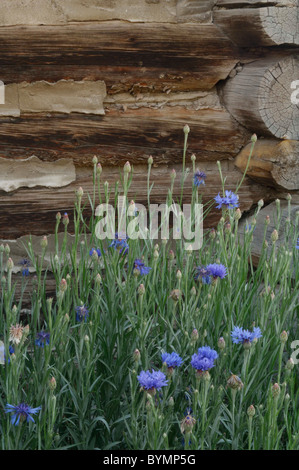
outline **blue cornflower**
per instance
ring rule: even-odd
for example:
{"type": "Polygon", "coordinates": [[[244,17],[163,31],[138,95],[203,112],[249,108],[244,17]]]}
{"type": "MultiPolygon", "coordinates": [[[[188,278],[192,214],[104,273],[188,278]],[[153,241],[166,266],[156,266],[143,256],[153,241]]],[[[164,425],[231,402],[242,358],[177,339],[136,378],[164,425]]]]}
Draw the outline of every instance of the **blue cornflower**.
{"type": "Polygon", "coordinates": [[[37,337],[35,341],[35,344],[40,347],[44,348],[45,345],[49,345],[50,341],[50,333],[42,331],[37,333],[37,337]]]}
{"type": "Polygon", "coordinates": [[[24,258],[24,259],[21,260],[18,264],[22,266],[21,271],[23,276],[27,276],[29,275],[29,271],[28,267],[30,266],[30,262],[29,260],[24,258]]]}
{"type": "Polygon", "coordinates": [[[115,238],[109,246],[110,247],[114,248],[114,249],[119,251],[119,253],[123,254],[127,254],[128,252],[129,246],[127,242],[127,241],[129,238],[127,235],[125,238],[121,238],[121,234],[115,233],[115,238]]]}
{"type": "Polygon", "coordinates": [[[206,174],[204,172],[197,170],[194,174],[193,178],[193,182],[195,186],[199,187],[201,184],[205,185],[206,174]]]}
{"type": "Polygon", "coordinates": [[[262,337],[261,331],[259,327],[254,327],[252,333],[248,330],[246,330],[241,327],[235,326],[231,334],[232,339],[233,343],[238,344],[243,343],[241,344],[246,344],[250,343],[255,339],[262,337]]]}
{"type": "Polygon", "coordinates": [[[299,249],[299,236],[298,238],[296,248],[297,249],[299,249]]]}
{"type": "Polygon", "coordinates": [[[211,277],[209,272],[205,267],[201,266],[200,266],[196,268],[196,270],[197,272],[195,276],[195,280],[196,280],[200,277],[203,284],[211,284],[211,277]]]}
{"type": "Polygon", "coordinates": [[[28,405],[25,403],[21,403],[18,405],[13,405],[7,404],[5,410],[6,413],[13,413],[11,417],[11,423],[16,426],[21,422],[25,421],[25,419],[26,419],[28,423],[30,421],[34,422],[34,420],[32,416],[31,415],[38,413],[41,409],[41,407],[33,408],[32,408],[28,405]]]}
{"type": "Polygon", "coordinates": [[[215,366],[214,362],[218,357],[218,353],[214,350],[209,347],[209,346],[205,346],[198,349],[198,353],[193,355],[191,361],[191,366],[197,370],[198,371],[206,371],[210,369],[215,366]]]}
{"type": "Polygon", "coordinates": [[[92,248],[89,253],[90,256],[92,256],[94,251],[96,251],[97,254],[99,258],[100,256],[101,258],[102,254],[99,248],[92,248]]]}
{"type": "Polygon", "coordinates": [[[211,276],[215,279],[219,277],[221,279],[222,279],[227,276],[226,268],[224,265],[216,263],[212,264],[210,264],[206,266],[206,269],[211,276]]]}
{"type": "Polygon", "coordinates": [[[167,367],[170,368],[179,367],[183,362],[183,361],[179,355],[175,352],[170,353],[172,354],[167,353],[163,353],[161,357],[162,357],[162,362],[165,363],[166,363],[167,367]]]}
{"type": "Polygon", "coordinates": [[[76,314],[76,321],[82,322],[83,320],[86,322],[89,315],[88,313],[89,311],[87,307],[88,306],[83,305],[82,306],[78,306],[75,308],[76,314]]]}
{"type": "Polygon", "coordinates": [[[221,197],[219,193],[218,194],[214,199],[218,206],[216,206],[217,209],[221,209],[223,205],[226,209],[230,209],[237,208],[239,205],[239,196],[235,194],[231,191],[225,191],[225,196],[221,197]]]}
{"type": "Polygon", "coordinates": [[[160,390],[163,386],[167,386],[168,384],[168,380],[166,380],[166,377],[164,373],[160,371],[154,371],[153,369],[151,373],[148,369],[147,371],[141,371],[140,375],[137,378],[141,386],[142,387],[146,390],[151,390],[149,391],[155,392],[156,390],[160,390]]]}
{"type": "Polygon", "coordinates": [[[146,267],[141,259],[135,259],[133,269],[134,274],[147,275],[152,268],[148,267],[146,267]]]}

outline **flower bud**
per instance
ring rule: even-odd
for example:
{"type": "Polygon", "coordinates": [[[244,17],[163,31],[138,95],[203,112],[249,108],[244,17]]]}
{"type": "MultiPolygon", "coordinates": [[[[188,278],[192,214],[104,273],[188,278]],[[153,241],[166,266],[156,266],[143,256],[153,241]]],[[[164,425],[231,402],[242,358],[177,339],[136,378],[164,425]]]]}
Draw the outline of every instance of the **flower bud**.
{"type": "Polygon", "coordinates": [[[239,220],[240,219],[242,214],[240,209],[238,208],[237,208],[234,213],[234,218],[235,220],[239,220]]]}
{"type": "Polygon", "coordinates": [[[102,280],[101,276],[98,272],[95,278],[95,281],[98,286],[100,286],[102,281],[102,280]]]}
{"type": "Polygon", "coordinates": [[[178,280],[181,280],[182,276],[182,274],[180,270],[177,270],[176,277],[178,280]]]}
{"type": "Polygon", "coordinates": [[[176,178],[176,173],[175,169],[172,169],[171,174],[170,172],[170,177],[172,181],[176,178]]]}
{"type": "Polygon", "coordinates": [[[88,335],[85,335],[84,337],[84,341],[87,343],[91,342],[90,341],[90,339],[88,335]]]}
{"type": "Polygon", "coordinates": [[[274,244],[278,239],[278,233],[276,229],[274,229],[271,235],[271,239],[274,244]]]}
{"type": "Polygon", "coordinates": [[[153,158],[151,155],[148,159],[148,165],[150,165],[150,167],[153,163],[153,158]]]}
{"type": "Polygon", "coordinates": [[[57,385],[55,377],[51,377],[50,381],[49,382],[49,387],[51,391],[55,390],[57,385]]]}
{"type": "Polygon", "coordinates": [[[137,349],[136,348],[133,354],[133,359],[135,363],[136,361],[136,363],[140,361],[140,359],[141,355],[139,350],[137,349]]]}
{"type": "Polygon", "coordinates": [[[97,165],[98,161],[98,159],[96,155],[94,155],[92,159],[92,161],[93,165],[97,165]]]}
{"type": "Polygon", "coordinates": [[[100,163],[98,163],[96,169],[97,175],[100,176],[102,172],[102,167],[100,163]]]}
{"type": "Polygon", "coordinates": [[[209,235],[211,239],[215,239],[216,235],[216,230],[213,228],[212,228],[209,234],[209,235]]]}
{"type": "Polygon", "coordinates": [[[169,253],[169,260],[174,260],[175,255],[173,250],[170,250],[169,253]]]}
{"type": "Polygon", "coordinates": [[[124,166],[124,173],[128,173],[127,174],[131,172],[131,166],[129,162],[127,161],[124,166]]]}
{"type": "Polygon", "coordinates": [[[275,383],[272,387],[272,395],[274,399],[275,397],[275,399],[279,397],[280,393],[280,387],[278,383],[275,383]]]}
{"type": "Polygon", "coordinates": [[[247,414],[249,418],[253,418],[253,417],[255,414],[255,409],[254,405],[250,405],[248,409],[247,410],[247,414]]]}
{"type": "Polygon", "coordinates": [[[221,351],[225,349],[226,344],[224,338],[222,337],[221,336],[218,340],[218,347],[221,351]]]}
{"type": "Polygon", "coordinates": [[[265,219],[266,226],[267,225],[271,224],[270,223],[270,217],[268,214],[265,219]]]}
{"type": "Polygon", "coordinates": [[[4,253],[4,247],[3,242],[0,246],[0,253],[4,253]]]}
{"type": "Polygon", "coordinates": [[[145,294],[145,288],[144,284],[140,284],[138,288],[138,293],[141,297],[142,296],[145,294]]]}
{"type": "Polygon", "coordinates": [[[183,129],[183,130],[186,135],[189,134],[190,130],[190,127],[186,124],[183,129]]]}
{"type": "Polygon", "coordinates": [[[157,260],[159,258],[159,254],[158,250],[155,249],[153,255],[154,260],[157,260]]]}
{"type": "Polygon", "coordinates": [[[8,257],[10,253],[10,248],[8,244],[6,244],[4,248],[5,253],[8,257]]]}
{"type": "Polygon", "coordinates": [[[80,188],[76,191],[76,195],[78,199],[81,199],[83,196],[84,192],[82,187],[78,187],[80,188]]]}
{"type": "Polygon", "coordinates": [[[191,156],[191,161],[194,162],[196,161],[196,157],[193,153],[191,156]]]}
{"type": "Polygon", "coordinates": [[[225,227],[225,231],[227,234],[231,233],[231,224],[230,223],[226,223],[225,227]]]}
{"type": "Polygon", "coordinates": [[[181,421],[180,426],[180,427],[182,434],[186,433],[187,434],[191,433],[194,426],[196,422],[195,418],[194,418],[189,414],[181,421]]]}
{"type": "Polygon", "coordinates": [[[258,207],[260,208],[264,206],[264,202],[263,199],[260,199],[258,202],[258,207]]]}
{"type": "Polygon", "coordinates": [[[280,339],[281,343],[286,343],[288,339],[288,333],[284,330],[280,335],[280,339]]]}
{"type": "Polygon", "coordinates": [[[65,212],[63,216],[63,220],[62,220],[64,225],[67,226],[69,223],[69,218],[67,213],[65,212]]]}
{"type": "Polygon", "coordinates": [[[194,343],[198,340],[199,336],[198,330],[197,329],[193,329],[191,333],[191,342],[194,343]]]}
{"type": "Polygon", "coordinates": [[[251,136],[251,141],[254,142],[258,141],[257,140],[257,136],[258,135],[254,134],[251,136]]]}
{"type": "Polygon", "coordinates": [[[190,292],[192,296],[196,296],[196,290],[195,286],[193,286],[190,291],[190,292]]]}
{"type": "Polygon", "coordinates": [[[288,201],[291,201],[292,199],[292,198],[291,194],[288,193],[286,197],[287,202],[288,201]]]}
{"type": "Polygon", "coordinates": [[[8,270],[12,270],[14,266],[14,264],[12,258],[8,258],[7,263],[7,268],[8,270]]]}
{"type": "Polygon", "coordinates": [[[63,278],[60,283],[60,284],[59,288],[61,292],[65,292],[67,289],[67,283],[66,279],[63,278]]]}
{"type": "Polygon", "coordinates": [[[174,406],[174,398],[171,396],[169,399],[168,404],[171,408],[172,407],[174,406]]]}
{"type": "Polygon", "coordinates": [[[286,369],[288,370],[292,370],[293,369],[295,364],[294,363],[293,359],[291,358],[287,361],[286,365],[286,369]]]}
{"type": "Polygon", "coordinates": [[[175,289],[171,292],[170,296],[175,302],[179,301],[182,295],[181,291],[179,289],[175,289]]]}
{"type": "Polygon", "coordinates": [[[59,211],[56,215],[56,218],[57,222],[60,222],[61,218],[61,214],[59,211]]]}
{"type": "Polygon", "coordinates": [[[45,249],[48,245],[48,241],[47,236],[44,236],[41,241],[41,245],[42,249],[45,249]]]}
{"type": "Polygon", "coordinates": [[[227,381],[227,387],[231,388],[233,390],[240,390],[242,389],[244,385],[240,378],[236,375],[232,374],[227,381]]]}

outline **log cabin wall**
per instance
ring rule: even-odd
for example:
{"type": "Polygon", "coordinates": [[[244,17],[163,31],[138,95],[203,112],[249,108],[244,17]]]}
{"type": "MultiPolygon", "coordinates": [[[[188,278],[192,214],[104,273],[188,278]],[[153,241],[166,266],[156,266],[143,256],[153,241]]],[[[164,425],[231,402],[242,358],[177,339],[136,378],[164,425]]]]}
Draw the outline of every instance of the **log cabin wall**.
{"type": "MultiPolygon", "coordinates": [[[[26,234],[41,235],[53,233],[55,225],[55,216],[58,211],[72,213],[75,190],[81,185],[87,194],[92,188],[92,157],[96,154],[103,167],[103,179],[111,183],[118,178],[119,168],[128,160],[134,166],[135,174],[131,197],[141,203],[146,201],[146,169],[148,156],[152,155],[154,160],[152,179],[155,183],[152,195],[152,202],[163,202],[171,169],[175,168],[180,178],[185,123],[190,126],[187,160],[194,152],[197,166],[207,174],[206,186],[202,189],[205,203],[219,193],[220,185],[216,161],[221,160],[227,188],[234,190],[244,171],[249,153],[251,135],[256,132],[258,139],[250,168],[239,193],[242,211],[247,211],[262,198],[268,203],[291,192],[294,202],[299,203],[299,92],[299,33],[298,4],[296,0],[1,0],[0,17],[0,79],[5,85],[5,103],[0,105],[0,240],[15,240],[26,234]]],[[[205,223],[213,227],[219,216],[219,211],[212,211],[205,223]]]]}

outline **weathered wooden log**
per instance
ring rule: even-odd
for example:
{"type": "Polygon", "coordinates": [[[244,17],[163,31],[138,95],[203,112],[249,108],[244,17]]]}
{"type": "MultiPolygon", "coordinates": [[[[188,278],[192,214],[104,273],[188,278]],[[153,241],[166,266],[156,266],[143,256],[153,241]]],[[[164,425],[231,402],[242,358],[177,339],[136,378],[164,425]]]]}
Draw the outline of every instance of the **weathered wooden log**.
{"type": "Polygon", "coordinates": [[[272,58],[267,60],[260,61],[256,61],[243,67],[242,71],[233,78],[228,80],[223,89],[223,97],[226,107],[235,118],[239,122],[252,131],[261,135],[267,135],[295,140],[299,140],[299,108],[295,101],[291,99],[292,90],[291,85],[298,79],[299,65],[298,57],[294,56],[274,61],[272,58]]]}
{"type": "MultiPolygon", "coordinates": [[[[77,177],[75,182],[61,188],[54,189],[42,187],[32,188],[21,188],[9,194],[0,191],[0,239],[14,239],[28,233],[39,235],[54,233],[57,212],[68,212],[71,220],[73,212],[75,199],[75,191],[81,186],[84,190],[83,202],[86,206],[85,215],[87,219],[90,214],[89,204],[87,193],[92,195],[93,191],[92,180],[92,167],[88,168],[77,168],[77,177]]],[[[170,174],[173,167],[176,171],[177,175],[174,186],[174,200],[178,198],[181,192],[180,185],[182,166],[177,164],[172,166],[161,165],[152,168],[151,183],[155,182],[151,195],[151,202],[159,204],[166,202],[167,189],[170,185],[170,174]]],[[[207,174],[206,185],[200,187],[200,191],[203,196],[204,203],[210,203],[212,198],[221,191],[221,180],[215,163],[198,161],[196,165],[207,174]]],[[[261,198],[270,198],[269,189],[254,182],[246,177],[242,186],[239,191],[241,210],[247,210],[261,198]]],[[[129,198],[143,204],[147,204],[147,167],[143,165],[134,166],[133,183],[129,192],[129,198]]],[[[226,182],[226,188],[234,191],[241,178],[240,171],[235,167],[232,161],[224,161],[222,165],[223,174],[227,177],[226,182]]],[[[114,205],[113,189],[119,177],[119,167],[104,167],[101,177],[102,182],[107,180],[112,191],[111,200],[114,205]]],[[[221,216],[220,210],[212,209],[205,221],[206,226],[214,226],[221,216]]],[[[190,202],[192,191],[192,170],[186,181],[184,193],[185,203],[190,202]]],[[[68,228],[72,232],[72,222],[68,228]]],[[[190,159],[187,166],[191,168],[190,159]]]]}
{"type": "MultiPolygon", "coordinates": [[[[277,207],[276,202],[272,202],[260,211],[259,215],[257,216],[255,228],[253,234],[253,239],[251,249],[251,255],[254,266],[258,265],[263,249],[270,255],[273,244],[271,237],[273,230],[277,228],[277,207]],[[266,217],[269,216],[269,223],[265,228],[266,217]],[[264,237],[265,233],[266,247],[263,242],[264,237]]],[[[289,237],[288,244],[285,243],[285,235],[286,229],[289,223],[293,226],[293,231],[295,225],[296,215],[299,211],[299,205],[295,203],[290,205],[290,218],[288,211],[288,203],[285,201],[280,201],[280,211],[281,215],[280,226],[278,237],[278,240],[274,243],[278,249],[282,247],[286,250],[293,252],[294,248],[294,242],[289,237]]],[[[245,232],[250,226],[254,216],[250,216],[241,220],[239,226],[240,240],[242,241],[245,232]]],[[[287,252],[285,256],[289,256],[287,252]]],[[[294,238],[296,239],[296,234],[294,238]]]]}
{"type": "Polygon", "coordinates": [[[235,43],[241,46],[268,46],[288,44],[289,45],[299,44],[299,13],[297,0],[218,0],[213,13],[213,20],[231,39],[235,43]]]}
{"type": "Polygon", "coordinates": [[[126,22],[109,21],[102,23],[80,23],[57,26],[16,26],[0,28],[0,44],[1,80],[5,83],[17,83],[23,80],[30,82],[38,80],[55,81],[62,79],[84,80],[105,80],[108,94],[123,91],[147,91],[210,89],[220,80],[225,79],[230,71],[239,60],[238,50],[219,28],[212,24],[202,25],[195,30],[193,24],[130,23],[126,22]]]}
{"type": "Polygon", "coordinates": [[[19,118],[0,118],[0,157],[19,158],[25,158],[34,155],[45,161],[52,161],[62,158],[71,158],[76,165],[89,165],[94,154],[99,155],[103,164],[116,165],[122,165],[129,159],[133,164],[145,163],[150,154],[155,158],[157,163],[181,162],[184,137],[183,130],[184,125],[188,123],[191,129],[188,141],[189,151],[200,155],[201,160],[217,160],[235,157],[243,146],[249,139],[250,134],[235,122],[227,111],[223,109],[203,109],[196,111],[180,107],[172,108],[154,109],[143,108],[137,109],[128,109],[124,111],[111,110],[104,116],[80,115],[75,114],[65,115],[30,115],[19,118]]]}
{"type": "MultiPolygon", "coordinates": [[[[256,142],[252,156],[246,174],[258,182],[277,187],[289,190],[299,190],[299,141],[287,140],[280,141],[264,139],[256,142]]],[[[235,159],[235,165],[243,172],[245,171],[250,153],[251,144],[248,144],[235,159]]]]}

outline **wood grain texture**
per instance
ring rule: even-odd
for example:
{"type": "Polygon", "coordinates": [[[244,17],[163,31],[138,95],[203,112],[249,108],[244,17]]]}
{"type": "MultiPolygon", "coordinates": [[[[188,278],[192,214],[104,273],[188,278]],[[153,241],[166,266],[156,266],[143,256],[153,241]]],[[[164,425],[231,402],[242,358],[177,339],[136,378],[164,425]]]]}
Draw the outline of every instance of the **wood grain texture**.
{"type": "Polygon", "coordinates": [[[299,109],[297,105],[291,101],[291,83],[298,79],[299,65],[299,56],[294,55],[286,58],[280,58],[274,61],[272,57],[262,61],[256,61],[243,67],[242,71],[233,78],[227,81],[223,89],[223,97],[226,107],[235,118],[239,122],[259,135],[263,135],[294,140],[299,140],[299,109]]]}
{"type": "Polygon", "coordinates": [[[89,165],[94,154],[98,155],[103,164],[114,165],[122,165],[127,159],[134,163],[144,163],[151,154],[159,163],[181,162],[184,136],[183,131],[184,124],[188,123],[191,129],[189,136],[189,151],[199,154],[202,160],[216,160],[235,157],[243,145],[248,142],[250,135],[232,119],[229,113],[223,109],[212,110],[208,109],[193,111],[180,107],[159,109],[142,108],[133,110],[129,109],[124,112],[114,110],[106,111],[106,116],[76,115],[30,115],[19,118],[0,118],[0,157],[13,158],[17,159],[27,157],[33,154],[45,161],[53,161],[59,158],[72,158],[76,166],[89,165]]]}
{"type": "MultiPolygon", "coordinates": [[[[265,139],[256,142],[248,169],[247,174],[256,181],[262,183],[272,186],[289,190],[299,190],[299,141],[286,140],[280,141],[265,139]]],[[[235,160],[235,164],[241,171],[245,171],[250,153],[251,145],[247,144],[241,151],[235,160]]]]}
{"type": "Polygon", "coordinates": [[[243,47],[283,45],[299,45],[299,31],[298,24],[299,12],[297,0],[289,0],[280,2],[276,1],[250,1],[246,0],[234,1],[223,1],[219,0],[213,13],[213,20],[230,39],[235,43],[243,47]]]}
{"type": "Polygon", "coordinates": [[[108,93],[131,90],[134,85],[145,89],[161,91],[167,86],[174,90],[211,89],[218,81],[226,78],[238,59],[238,50],[226,36],[214,25],[201,25],[195,32],[193,24],[172,24],[142,23],[132,24],[125,22],[110,21],[103,23],[84,23],[55,26],[16,26],[0,28],[0,41],[2,46],[0,51],[1,79],[6,83],[43,80],[52,81],[63,79],[84,80],[105,80],[108,93]]]}
{"type": "MultiPolygon", "coordinates": [[[[0,192],[0,239],[15,239],[27,233],[42,235],[54,232],[57,212],[68,212],[71,220],[74,206],[75,191],[81,186],[84,190],[83,202],[87,204],[85,214],[88,219],[90,213],[87,193],[92,194],[92,168],[77,169],[77,180],[64,188],[52,189],[41,188],[29,189],[20,189],[8,196],[0,192]]],[[[173,167],[176,171],[177,175],[174,187],[174,196],[175,200],[180,194],[181,165],[176,164],[171,166],[161,165],[153,168],[151,179],[154,185],[151,195],[151,203],[165,203],[167,191],[170,186],[170,174],[173,167]]],[[[198,161],[196,165],[207,174],[206,186],[201,187],[200,192],[203,196],[204,203],[208,202],[220,192],[221,182],[216,165],[211,162],[198,161]]],[[[239,192],[242,210],[247,210],[261,198],[270,197],[269,190],[265,187],[253,182],[250,178],[246,178],[239,192]]],[[[134,178],[128,197],[136,202],[146,204],[147,198],[147,167],[143,165],[134,166],[134,178]]],[[[223,165],[223,174],[227,177],[226,188],[234,190],[242,177],[242,173],[234,167],[233,162],[225,161],[223,165]]],[[[112,190],[111,203],[113,203],[113,190],[115,183],[119,178],[119,168],[104,167],[101,178],[102,182],[108,181],[112,190]]],[[[221,215],[219,210],[213,209],[205,221],[206,226],[214,226],[221,215]]],[[[184,192],[185,202],[190,202],[192,191],[192,171],[187,178],[184,192]]],[[[187,167],[191,168],[191,163],[189,159],[187,167]]],[[[68,227],[72,232],[72,222],[68,227]]]]}

